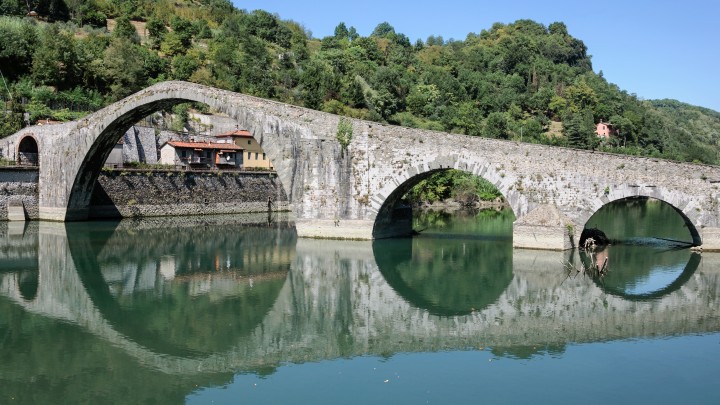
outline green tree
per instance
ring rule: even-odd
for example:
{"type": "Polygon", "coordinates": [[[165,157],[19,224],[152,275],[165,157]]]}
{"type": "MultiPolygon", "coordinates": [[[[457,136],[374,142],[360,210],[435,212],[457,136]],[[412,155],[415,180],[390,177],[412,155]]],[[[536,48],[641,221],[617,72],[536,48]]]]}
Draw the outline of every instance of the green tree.
{"type": "Polygon", "coordinates": [[[139,90],[146,84],[146,80],[144,66],[138,63],[128,63],[128,61],[138,61],[142,60],[142,54],[139,47],[128,39],[123,37],[113,39],[110,45],[104,52],[103,65],[103,73],[104,79],[109,85],[112,99],[117,100],[127,96],[139,90]]]}
{"type": "Polygon", "coordinates": [[[23,128],[23,111],[20,104],[14,100],[12,100],[6,104],[0,104],[2,108],[0,112],[0,139],[13,134],[23,128]]]}
{"type": "Polygon", "coordinates": [[[436,103],[441,97],[440,89],[434,84],[418,84],[413,87],[407,97],[406,102],[408,110],[414,114],[420,116],[431,116],[436,110],[436,103]]]}
{"type": "Polygon", "coordinates": [[[53,24],[46,27],[42,32],[38,46],[33,56],[32,69],[32,78],[38,83],[48,85],[56,86],[61,89],[64,89],[72,87],[80,82],[81,74],[76,51],[74,39],[70,33],[60,30],[59,26],[53,24]]]}
{"type": "Polygon", "coordinates": [[[563,132],[567,140],[569,146],[582,149],[593,148],[597,145],[597,137],[594,132],[595,128],[591,111],[587,109],[577,112],[570,111],[563,123],[563,132]]]}
{"type": "Polygon", "coordinates": [[[116,20],[116,25],[113,34],[113,38],[123,38],[128,40],[139,45],[140,41],[140,37],[135,28],[132,24],[127,16],[122,16],[116,20]]]}
{"type": "Polygon", "coordinates": [[[334,37],[339,40],[345,39],[349,39],[349,32],[344,22],[341,22],[335,27],[334,32],[334,37]]]}
{"type": "Polygon", "coordinates": [[[186,80],[200,67],[200,63],[195,57],[188,55],[176,55],[172,60],[172,66],[173,78],[177,80],[186,80]]]}
{"type": "Polygon", "coordinates": [[[7,80],[13,81],[29,71],[32,65],[33,54],[37,46],[38,38],[35,26],[27,21],[12,17],[0,17],[0,69],[7,80]]]}
{"type": "Polygon", "coordinates": [[[0,15],[5,16],[23,16],[27,12],[25,8],[25,2],[21,0],[0,0],[0,15]]]}
{"type": "Polygon", "coordinates": [[[305,106],[309,108],[319,109],[322,104],[325,100],[326,94],[332,80],[333,69],[325,61],[319,58],[313,58],[303,66],[299,82],[303,96],[305,106]]]}
{"type": "Polygon", "coordinates": [[[173,16],[170,21],[170,28],[172,29],[172,33],[177,36],[177,38],[181,43],[184,48],[189,48],[191,44],[193,36],[195,33],[193,24],[189,21],[183,18],[177,16],[173,16]]]}
{"type": "Polygon", "coordinates": [[[172,56],[184,54],[188,50],[188,46],[184,43],[181,35],[173,31],[166,34],[164,38],[160,44],[160,51],[164,54],[168,56],[172,56]]]}
{"type": "Polygon", "coordinates": [[[598,98],[595,91],[587,84],[585,80],[580,80],[565,89],[565,95],[569,102],[569,108],[576,112],[586,109],[593,109],[597,106],[598,98]]]}
{"type": "Polygon", "coordinates": [[[370,36],[373,37],[389,38],[393,37],[396,33],[394,27],[387,22],[382,22],[375,27],[370,36]]]}
{"type": "Polygon", "coordinates": [[[461,102],[457,107],[453,109],[451,124],[453,128],[460,129],[463,134],[478,136],[482,134],[481,128],[482,122],[482,114],[475,106],[473,102],[461,102]]]}
{"type": "Polygon", "coordinates": [[[502,112],[492,112],[487,116],[485,123],[485,130],[484,132],[487,137],[505,139],[509,139],[509,120],[507,114],[502,112]]]}
{"type": "Polygon", "coordinates": [[[152,45],[154,49],[159,49],[160,45],[164,38],[167,33],[167,29],[162,21],[155,17],[153,17],[147,21],[146,28],[147,29],[149,38],[152,40],[152,45]]]}

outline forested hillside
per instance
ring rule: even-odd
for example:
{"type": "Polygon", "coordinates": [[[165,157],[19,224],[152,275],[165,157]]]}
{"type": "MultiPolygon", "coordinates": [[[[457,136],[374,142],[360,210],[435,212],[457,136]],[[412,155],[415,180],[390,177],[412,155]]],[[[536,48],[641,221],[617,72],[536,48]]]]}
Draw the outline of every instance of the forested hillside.
{"type": "Polygon", "coordinates": [[[299,24],[262,11],[236,10],[228,0],[0,0],[0,68],[4,81],[0,97],[5,107],[0,114],[0,137],[27,125],[22,116],[26,112],[30,122],[44,118],[70,121],[161,80],[186,80],[349,116],[393,124],[481,136],[554,144],[717,164],[720,138],[720,113],[692,106],[672,100],[646,101],[624,91],[594,72],[583,41],[572,36],[561,21],[546,26],[526,19],[482,28],[459,41],[434,36],[413,42],[386,22],[380,23],[367,38],[339,21],[333,36],[315,39],[299,24]],[[602,144],[594,134],[595,122],[611,122],[619,132],[602,144]]]}

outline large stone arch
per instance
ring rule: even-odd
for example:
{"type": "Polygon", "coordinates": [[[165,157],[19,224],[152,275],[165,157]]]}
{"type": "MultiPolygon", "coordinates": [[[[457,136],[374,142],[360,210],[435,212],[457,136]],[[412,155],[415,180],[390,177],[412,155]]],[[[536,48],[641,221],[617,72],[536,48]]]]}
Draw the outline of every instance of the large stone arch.
{"type": "Polygon", "coordinates": [[[453,169],[463,171],[485,179],[495,185],[509,204],[516,218],[524,214],[528,205],[527,198],[516,190],[513,184],[515,180],[514,176],[508,176],[502,173],[492,164],[481,157],[477,157],[469,160],[460,158],[456,155],[439,155],[434,161],[402,170],[396,176],[396,181],[383,186],[377,195],[384,198],[376,199],[373,207],[376,211],[373,228],[373,239],[391,236],[397,236],[404,232],[409,233],[412,229],[403,229],[402,224],[398,227],[398,222],[404,219],[403,214],[397,212],[396,209],[401,198],[413,187],[421,181],[438,172],[453,169]]]}
{"type": "MultiPolygon", "coordinates": [[[[271,161],[282,162],[280,139],[269,135],[284,134],[294,138],[298,133],[307,132],[302,126],[284,124],[279,118],[270,116],[259,106],[273,102],[191,83],[179,82],[165,82],[148,88],[103,109],[79,121],[63,140],[54,144],[52,154],[60,159],[44,159],[51,167],[41,172],[40,187],[41,218],[55,220],[82,220],[87,219],[91,195],[102,166],[114,146],[130,126],[151,113],[183,102],[196,102],[203,103],[237,121],[239,126],[249,130],[268,155],[271,161]]],[[[275,168],[289,198],[293,197],[292,182],[292,165],[275,164],[275,168]]]]}
{"type": "Polygon", "coordinates": [[[689,231],[694,246],[698,246],[702,245],[702,237],[700,231],[702,224],[701,212],[695,201],[687,198],[688,197],[661,187],[654,187],[650,188],[633,185],[625,185],[607,193],[604,196],[596,198],[592,203],[592,207],[581,211],[578,217],[578,224],[580,230],[584,229],[591,217],[603,207],[614,202],[628,199],[644,197],[657,199],[671,206],[683,220],[689,231]]]}

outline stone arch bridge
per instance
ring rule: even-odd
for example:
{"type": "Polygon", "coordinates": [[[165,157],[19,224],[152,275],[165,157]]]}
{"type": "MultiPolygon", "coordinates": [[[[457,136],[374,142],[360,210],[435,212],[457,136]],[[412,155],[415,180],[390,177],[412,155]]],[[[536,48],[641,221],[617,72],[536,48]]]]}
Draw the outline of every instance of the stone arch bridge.
{"type": "MultiPolygon", "coordinates": [[[[480,176],[494,183],[507,199],[516,217],[513,239],[516,247],[547,249],[566,249],[572,247],[589,218],[602,206],[614,200],[642,196],[656,198],[671,204],[686,222],[694,243],[708,250],[720,250],[720,213],[717,184],[720,180],[720,168],[707,166],[489,139],[392,126],[352,119],[187,82],[163,82],[150,87],[77,121],[49,127],[29,127],[14,135],[7,145],[19,144],[30,135],[38,142],[39,168],[39,219],[65,221],[87,219],[93,188],[102,166],[113,146],[130,126],[154,111],[187,101],[200,102],[235,119],[239,126],[250,131],[274,164],[289,200],[299,236],[368,239],[401,235],[410,232],[410,221],[397,210],[402,195],[420,180],[439,170],[458,169],[480,176]],[[351,142],[344,149],[337,138],[338,123],[345,118],[353,125],[351,142]]],[[[11,146],[4,153],[9,156],[19,151],[11,146]]]]}

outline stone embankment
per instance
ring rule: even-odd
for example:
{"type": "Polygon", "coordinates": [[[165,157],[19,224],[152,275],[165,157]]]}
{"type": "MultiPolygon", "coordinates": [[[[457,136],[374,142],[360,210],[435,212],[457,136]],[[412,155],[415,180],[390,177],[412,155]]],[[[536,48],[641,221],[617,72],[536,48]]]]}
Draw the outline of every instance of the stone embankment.
{"type": "Polygon", "coordinates": [[[138,170],[120,169],[122,170],[105,170],[101,173],[91,201],[90,217],[133,217],[211,214],[230,214],[289,210],[288,199],[274,172],[166,171],[138,170]]]}
{"type": "Polygon", "coordinates": [[[9,216],[9,211],[14,211],[24,212],[24,216],[30,219],[34,219],[38,218],[38,168],[4,167],[0,169],[0,220],[6,220],[9,216]]]}
{"type": "MultiPolygon", "coordinates": [[[[104,170],[100,175],[92,198],[91,217],[100,218],[123,217],[141,217],[248,213],[290,210],[287,197],[274,172],[165,171],[120,169],[116,170],[104,170]]],[[[9,220],[9,211],[23,209],[26,219],[38,219],[38,168],[31,169],[10,167],[0,169],[0,221],[9,220]]]]}

